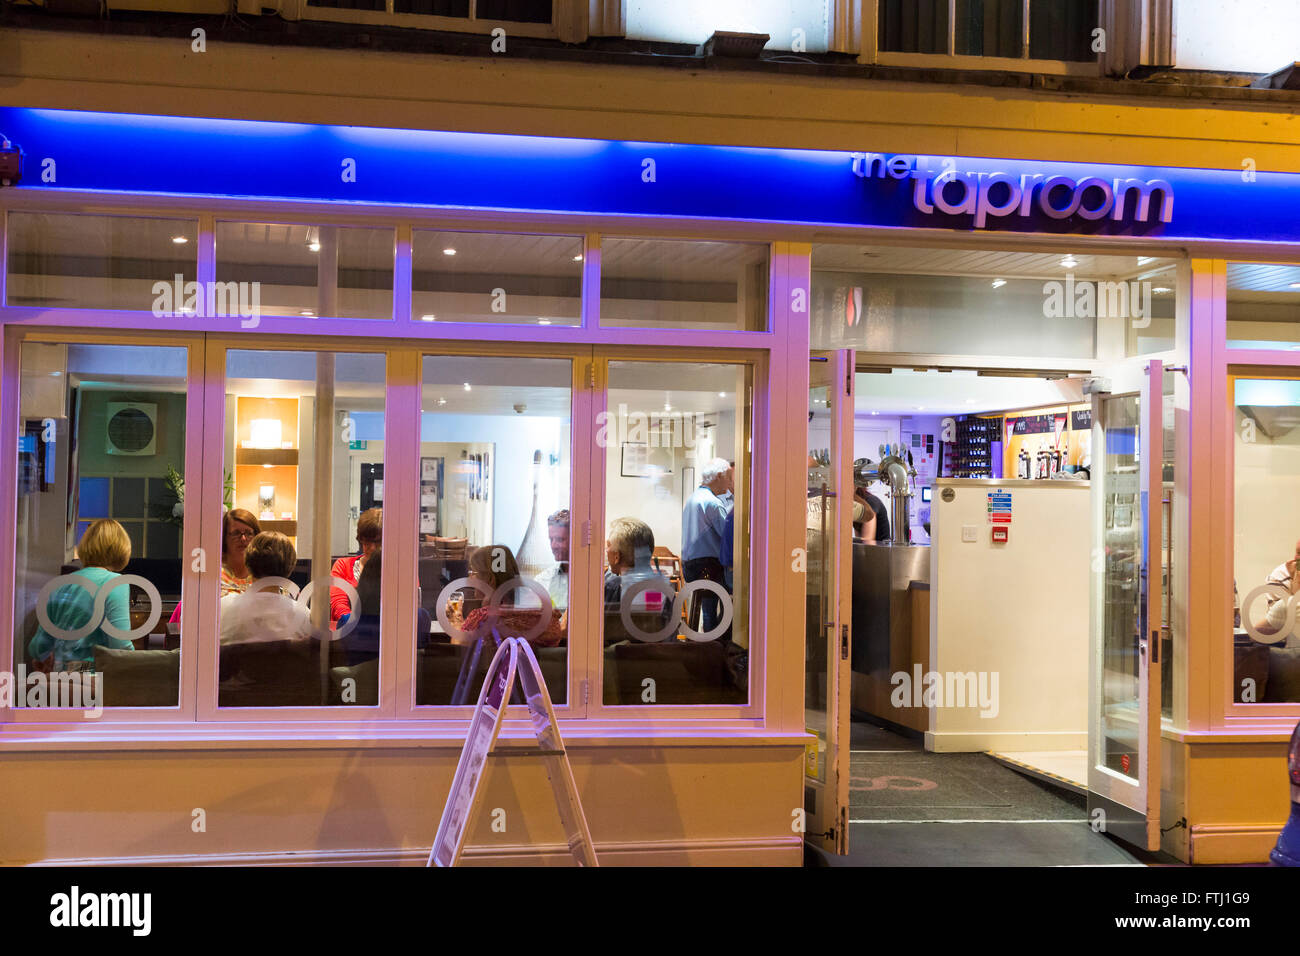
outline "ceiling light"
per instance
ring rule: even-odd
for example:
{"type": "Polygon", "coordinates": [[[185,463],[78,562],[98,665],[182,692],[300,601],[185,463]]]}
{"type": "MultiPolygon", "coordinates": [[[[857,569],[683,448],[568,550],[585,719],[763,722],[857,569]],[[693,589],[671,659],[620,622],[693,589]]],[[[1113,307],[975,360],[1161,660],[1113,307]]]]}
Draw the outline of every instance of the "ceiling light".
{"type": "Polygon", "coordinates": [[[443,248],[443,254],[449,256],[454,256],[457,250],[451,247],[443,248]]]}
{"type": "Polygon", "coordinates": [[[321,245],[319,241],[312,241],[308,243],[308,247],[311,252],[319,252],[321,248],[321,245]]]}
{"type": "Polygon", "coordinates": [[[443,397],[438,398],[438,405],[442,406],[446,404],[447,400],[443,397]]]}
{"type": "Polygon", "coordinates": [[[1078,266],[1078,260],[1071,254],[1069,254],[1061,260],[1061,266],[1067,269],[1072,269],[1078,266]]]}
{"type": "Polygon", "coordinates": [[[994,289],[1000,288],[1006,284],[1006,279],[998,278],[993,280],[991,284],[994,289]]]}
{"type": "Polygon", "coordinates": [[[719,398],[724,398],[726,397],[726,393],[724,392],[719,392],[718,395],[719,398]]]}
{"type": "Polygon", "coordinates": [[[664,412],[670,412],[672,409],[671,403],[665,402],[664,407],[664,412]]]}
{"type": "Polygon", "coordinates": [[[583,261],[584,257],[581,253],[573,257],[573,261],[578,262],[583,261]]]}
{"type": "Polygon", "coordinates": [[[299,314],[303,316],[311,317],[315,315],[314,311],[310,310],[301,310],[299,314]]]}
{"type": "Polygon", "coordinates": [[[538,318],[538,325],[551,325],[551,320],[547,318],[538,318]]]}
{"type": "Polygon", "coordinates": [[[471,391],[471,387],[470,383],[466,382],[463,384],[464,391],[468,392],[471,391]]]}
{"type": "Polygon", "coordinates": [[[878,415],[878,412],[876,411],[871,411],[870,414],[874,416],[874,415],[878,415]]]}
{"type": "Polygon", "coordinates": [[[1154,287],[1152,291],[1156,294],[1167,294],[1171,292],[1171,288],[1162,286],[1160,287],[1154,287]]]}
{"type": "Polygon", "coordinates": [[[427,322],[431,322],[436,321],[436,316],[432,314],[421,314],[421,320],[427,322]]]}
{"type": "Polygon", "coordinates": [[[172,242],[176,244],[184,244],[188,242],[188,237],[182,235],[172,236],[172,242]]]}

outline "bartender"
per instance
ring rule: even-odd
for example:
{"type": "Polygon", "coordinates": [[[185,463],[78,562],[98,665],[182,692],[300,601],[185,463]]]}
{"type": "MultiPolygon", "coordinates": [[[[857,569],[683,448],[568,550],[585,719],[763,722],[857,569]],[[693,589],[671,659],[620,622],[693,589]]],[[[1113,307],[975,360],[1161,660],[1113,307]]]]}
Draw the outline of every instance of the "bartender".
{"type": "MultiPolygon", "coordinates": [[[[891,528],[889,518],[889,509],[880,498],[872,494],[863,486],[857,486],[854,491],[855,503],[855,520],[859,512],[856,504],[861,503],[864,507],[862,512],[863,520],[855,522],[855,537],[870,543],[877,544],[891,541],[891,528]]],[[[905,533],[904,539],[910,538],[909,534],[905,533]]]]}

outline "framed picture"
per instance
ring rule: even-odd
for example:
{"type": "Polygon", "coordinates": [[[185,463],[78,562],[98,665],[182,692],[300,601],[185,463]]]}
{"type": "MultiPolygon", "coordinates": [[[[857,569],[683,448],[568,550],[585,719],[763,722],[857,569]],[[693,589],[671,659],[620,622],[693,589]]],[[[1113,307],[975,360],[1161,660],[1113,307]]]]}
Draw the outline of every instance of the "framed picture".
{"type": "Polygon", "coordinates": [[[623,442],[621,446],[621,477],[649,477],[649,445],[642,443],[623,442]]]}

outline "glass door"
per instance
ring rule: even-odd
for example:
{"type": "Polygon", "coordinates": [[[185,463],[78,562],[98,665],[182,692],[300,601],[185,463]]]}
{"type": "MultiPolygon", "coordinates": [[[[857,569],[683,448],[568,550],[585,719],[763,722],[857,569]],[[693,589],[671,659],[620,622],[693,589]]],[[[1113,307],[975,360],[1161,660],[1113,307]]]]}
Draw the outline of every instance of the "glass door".
{"type": "Polygon", "coordinates": [[[1159,744],[1161,699],[1163,431],[1163,363],[1151,361],[1138,394],[1093,394],[1093,498],[1094,544],[1090,662],[1088,804],[1093,826],[1147,850],[1159,849],[1159,744]]]}
{"type": "Polygon", "coordinates": [[[817,739],[808,745],[805,768],[806,839],[824,852],[848,853],[851,572],[851,527],[853,428],[853,393],[854,351],[847,350],[812,354],[810,368],[806,526],[807,585],[806,590],[805,718],[807,731],[817,739]]]}

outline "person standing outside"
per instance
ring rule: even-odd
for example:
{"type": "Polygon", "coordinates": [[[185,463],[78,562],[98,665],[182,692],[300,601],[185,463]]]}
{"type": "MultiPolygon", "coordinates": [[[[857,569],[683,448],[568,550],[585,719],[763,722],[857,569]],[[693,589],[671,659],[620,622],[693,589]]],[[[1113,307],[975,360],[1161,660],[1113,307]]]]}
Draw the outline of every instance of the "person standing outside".
{"type": "MultiPolygon", "coordinates": [[[[715,581],[725,588],[725,572],[721,561],[722,545],[728,510],[720,496],[734,491],[734,472],[726,459],[716,458],[703,467],[699,485],[688,499],[683,510],[682,543],[683,578],[687,583],[700,579],[715,581]]],[[[721,616],[718,599],[715,595],[706,593],[700,596],[701,617],[700,632],[705,633],[715,628],[721,616]]]]}

